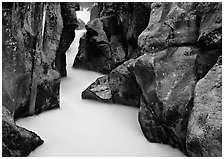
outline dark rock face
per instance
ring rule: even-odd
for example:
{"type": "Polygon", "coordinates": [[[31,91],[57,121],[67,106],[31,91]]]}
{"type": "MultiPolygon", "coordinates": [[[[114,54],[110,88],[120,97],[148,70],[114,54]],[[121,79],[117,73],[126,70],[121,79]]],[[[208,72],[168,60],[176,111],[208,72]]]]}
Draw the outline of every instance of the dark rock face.
{"type": "Polygon", "coordinates": [[[78,19],[78,28],[77,26],[76,30],[84,30],[85,28],[85,22],[80,19],[78,19]]]}
{"type": "Polygon", "coordinates": [[[43,142],[43,141],[39,136],[32,132],[28,130],[18,126],[14,123],[14,121],[13,117],[7,109],[3,106],[2,109],[2,156],[5,157],[21,157],[28,156],[30,152],[34,150],[34,149],[44,143],[43,142]]]}
{"type": "Polygon", "coordinates": [[[187,142],[187,147],[188,151],[191,156],[198,156],[209,157],[222,156],[222,59],[221,56],[216,64],[206,75],[205,77],[200,80],[197,84],[195,89],[194,100],[194,105],[189,121],[188,125],[187,142]]]}
{"type": "Polygon", "coordinates": [[[188,46],[195,45],[197,41],[198,35],[198,30],[196,16],[196,3],[185,3],[187,4],[179,3],[173,3],[169,2],[163,3],[156,3],[151,4],[151,11],[150,20],[147,28],[139,35],[138,40],[138,44],[142,53],[148,53],[152,54],[156,52],[161,51],[169,47],[180,46],[188,46]]]}
{"type": "Polygon", "coordinates": [[[139,56],[137,49],[137,39],[138,35],[142,32],[147,25],[148,21],[148,16],[150,12],[147,7],[141,3],[98,3],[97,10],[94,14],[98,14],[86,25],[87,34],[79,41],[81,46],[77,55],[74,62],[73,67],[78,68],[83,68],[92,70],[97,71],[103,73],[109,73],[113,69],[127,60],[131,58],[139,56]],[[99,19],[98,17],[99,10],[101,10],[99,19]]]}
{"type": "Polygon", "coordinates": [[[202,49],[200,53],[197,57],[196,64],[196,73],[198,80],[204,77],[208,71],[212,68],[221,54],[222,50],[222,4],[220,3],[199,3],[198,7],[197,8],[197,14],[198,18],[200,21],[200,25],[199,36],[197,42],[198,42],[198,46],[202,49]]]}
{"type": "Polygon", "coordinates": [[[3,36],[3,77],[3,105],[17,117],[35,113],[36,114],[46,110],[59,107],[59,97],[60,77],[58,73],[55,69],[55,53],[59,43],[60,36],[62,29],[62,21],[60,11],[60,5],[57,3],[3,3],[3,28],[2,32],[3,36]],[[46,10],[45,20],[43,20],[43,14],[42,10],[46,10]],[[43,32],[43,25],[45,26],[43,32]]]}
{"type": "Polygon", "coordinates": [[[62,77],[63,77],[67,76],[66,65],[66,52],[69,48],[75,37],[75,29],[78,27],[79,23],[77,17],[76,17],[77,3],[73,2],[62,2],[60,3],[61,9],[61,14],[63,21],[63,27],[62,34],[61,34],[59,47],[57,49],[55,63],[57,69],[61,76],[62,77]]]}
{"type": "MultiPolygon", "coordinates": [[[[221,156],[222,143],[221,106],[221,58],[216,62],[222,51],[221,43],[222,39],[221,24],[221,3],[188,3],[178,2],[176,3],[152,3],[151,6],[144,4],[146,8],[151,7],[151,13],[148,27],[138,36],[139,53],[139,57],[135,59],[129,60],[112,70],[108,75],[100,78],[85,91],[84,90],[82,98],[90,98],[101,101],[113,103],[118,103],[140,107],[139,114],[139,122],[144,135],[151,142],[163,143],[171,145],[178,148],[188,156],[221,156]],[[126,98],[127,93],[126,90],[133,93],[126,98]]],[[[115,11],[106,9],[104,5],[101,15],[109,15],[115,11]]],[[[112,6],[112,3],[107,3],[107,6],[112,6]]],[[[84,56],[88,57],[87,51],[84,56]]]]}
{"type": "Polygon", "coordinates": [[[134,74],[139,85],[142,91],[141,103],[140,107],[139,116],[139,121],[143,132],[145,136],[149,141],[154,142],[169,144],[182,150],[186,154],[187,154],[185,146],[187,125],[190,112],[193,106],[193,97],[194,87],[196,83],[196,78],[193,72],[194,68],[194,62],[198,49],[190,47],[180,47],[178,48],[170,48],[161,52],[158,52],[153,59],[150,55],[146,55],[139,57],[134,67],[134,74]]]}
{"type": "Polygon", "coordinates": [[[82,93],[82,98],[85,99],[91,99],[109,103],[116,103],[123,104],[131,106],[139,107],[140,89],[134,79],[134,75],[129,71],[129,68],[134,65],[135,61],[135,60],[132,59],[128,61],[119,66],[107,75],[99,78],[93,83],[84,91],[82,93]]]}

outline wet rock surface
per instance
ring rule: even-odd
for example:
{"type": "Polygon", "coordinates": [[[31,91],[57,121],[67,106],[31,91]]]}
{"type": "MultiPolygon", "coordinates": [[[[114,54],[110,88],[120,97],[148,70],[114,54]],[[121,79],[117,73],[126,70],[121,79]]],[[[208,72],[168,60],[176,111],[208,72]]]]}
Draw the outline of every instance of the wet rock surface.
{"type": "Polygon", "coordinates": [[[190,116],[188,125],[187,142],[186,140],[187,149],[191,156],[201,156],[206,157],[211,156],[215,157],[218,156],[222,156],[222,58],[220,57],[217,63],[209,71],[204,78],[198,81],[195,89],[194,98],[194,106],[190,116]]]}
{"type": "Polygon", "coordinates": [[[74,62],[73,67],[78,68],[83,68],[100,72],[108,74],[110,71],[130,58],[139,56],[137,49],[137,39],[138,35],[142,32],[147,25],[148,21],[148,16],[150,12],[147,7],[141,3],[98,3],[98,5],[93,6],[92,15],[92,19],[86,26],[87,31],[85,36],[80,41],[81,46],[77,55],[74,62]]]}
{"type": "Polygon", "coordinates": [[[5,157],[23,157],[28,156],[31,151],[36,150],[34,149],[42,144],[43,144],[43,140],[36,134],[24,128],[17,126],[14,121],[13,117],[9,111],[3,106],[2,109],[2,156],[5,157]]]}

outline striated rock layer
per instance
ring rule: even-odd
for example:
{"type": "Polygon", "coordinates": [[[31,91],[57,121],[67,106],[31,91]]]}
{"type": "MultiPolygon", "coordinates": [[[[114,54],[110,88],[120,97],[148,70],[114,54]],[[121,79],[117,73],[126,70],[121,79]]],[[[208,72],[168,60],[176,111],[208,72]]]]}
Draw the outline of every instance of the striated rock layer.
{"type": "Polygon", "coordinates": [[[221,25],[221,3],[200,3],[179,2],[175,3],[152,3],[149,23],[145,30],[138,36],[139,53],[141,56],[135,59],[129,60],[117,67],[107,75],[99,78],[82,93],[82,99],[92,99],[112,103],[118,103],[140,107],[138,118],[142,130],[144,135],[150,142],[154,142],[168,144],[178,148],[188,156],[221,156],[222,152],[221,113],[221,59],[217,62],[222,50],[221,43],[222,38],[221,25]]]}
{"type": "Polygon", "coordinates": [[[128,3],[98,3],[98,6],[94,5],[92,11],[91,20],[86,26],[87,34],[83,36],[80,41],[79,50],[74,62],[73,67],[78,68],[83,68],[92,70],[97,71],[103,73],[109,73],[113,69],[127,60],[131,58],[134,58],[139,56],[137,49],[137,40],[138,36],[144,29],[147,25],[150,11],[143,3],[128,3]]]}

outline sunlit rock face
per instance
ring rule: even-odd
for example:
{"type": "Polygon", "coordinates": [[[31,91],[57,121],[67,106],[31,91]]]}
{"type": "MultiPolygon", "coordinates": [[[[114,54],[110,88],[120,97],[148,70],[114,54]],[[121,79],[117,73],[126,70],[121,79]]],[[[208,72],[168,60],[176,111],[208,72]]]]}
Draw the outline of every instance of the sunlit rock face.
{"type": "Polygon", "coordinates": [[[103,73],[109,73],[113,69],[128,59],[138,57],[139,55],[137,49],[137,40],[138,36],[144,29],[147,25],[150,11],[143,3],[98,3],[98,6],[94,5],[92,13],[91,21],[87,23],[86,28],[87,32],[86,33],[80,42],[80,46],[79,51],[76,57],[74,62],[73,67],[78,68],[83,68],[92,70],[97,71],[103,73]]]}
{"type": "Polygon", "coordinates": [[[17,126],[14,122],[14,120],[12,115],[3,105],[2,107],[2,156],[5,157],[17,157],[28,156],[31,151],[32,151],[42,144],[43,144],[43,141],[39,136],[32,132],[24,128],[17,126]]]}
{"type": "Polygon", "coordinates": [[[4,3],[3,6],[3,32],[2,30],[3,38],[3,78],[3,104],[10,112],[14,113],[16,117],[28,115],[29,105],[34,106],[32,114],[33,113],[37,114],[43,111],[59,107],[59,89],[60,81],[58,72],[55,69],[55,64],[54,66],[56,50],[58,46],[62,29],[62,22],[59,3],[4,3]],[[43,11],[45,7],[45,14],[43,11]]]}

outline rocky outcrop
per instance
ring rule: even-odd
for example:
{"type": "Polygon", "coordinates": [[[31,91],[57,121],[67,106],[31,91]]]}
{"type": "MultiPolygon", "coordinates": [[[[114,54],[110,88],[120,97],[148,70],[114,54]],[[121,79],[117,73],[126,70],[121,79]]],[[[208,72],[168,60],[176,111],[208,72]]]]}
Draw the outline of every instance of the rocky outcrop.
{"type": "MultiPolygon", "coordinates": [[[[188,156],[221,156],[221,151],[222,145],[221,140],[222,136],[221,113],[221,59],[217,62],[217,60],[221,53],[221,3],[188,3],[178,2],[176,3],[152,3],[149,23],[147,27],[138,37],[139,53],[141,56],[135,59],[130,60],[117,67],[106,76],[100,78],[85,91],[84,90],[82,98],[89,98],[97,100],[102,99],[107,102],[130,105],[135,102],[134,106],[140,107],[138,119],[144,135],[150,142],[154,142],[168,144],[178,148],[188,156]],[[130,97],[126,98],[123,88],[125,88],[133,93],[130,97]],[[113,99],[118,96],[118,101],[113,99]],[[140,91],[133,91],[133,88],[140,91]],[[117,96],[112,92],[117,92],[117,96]],[[218,63],[214,66],[215,62],[218,63]]],[[[105,14],[113,11],[111,10],[105,10],[105,14]]],[[[146,4],[145,7],[150,7],[146,4]]]]}
{"type": "Polygon", "coordinates": [[[137,82],[141,89],[142,94],[139,115],[139,122],[144,135],[151,142],[155,142],[160,143],[169,144],[180,149],[186,154],[187,154],[185,145],[186,141],[186,134],[189,115],[191,110],[193,106],[194,89],[196,82],[196,78],[194,74],[194,64],[198,49],[190,47],[181,47],[177,48],[170,48],[161,52],[158,52],[153,58],[149,55],[141,56],[137,61],[133,69],[134,74],[137,82]]]}
{"type": "Polygon", "coordinates": [[[78,28],[77,26],[76,30],[84,30],[85,28],[85,22],[83,21],[84,20],[78,19],[78,28]]]}
{"type": "Polygon", "coordinates": [[[18,126],[14,123],[14,121],[13,117],[7,109],[3,106],[2,109],[2,156],[5,157],[21,157],[28,156],[30,152],[34,150],[34,149],[44,143],[43,142],[43,141],[39,136],[32,132],[28,130],[18,126]]]}
{"type": "Polygon", "coordinates": [[[76,14],[76,10],[78,10],[77,3],[75,2],[62,2],[60,3],[61,9],[61,14],[63,21],[63,27],[62,34],[61,34],[59,47],[57,49],[55,63],[57,69],[60,74],[61,77],[63,77],[67,76],[66,63],[66,52],[69,48],[73,41],[75,37],[75,30],[79,25],[78,18],[77,20],[76,14]]]}
{"type": "Polygon", "coordinates": [[[2,43],[3,49],[2,54],[3,62],[3,105],[17,117],[35,113],[36,114],[46,110],[59,107],[59,99],[60,77],[58,73],[55,69],[55,53],[59,43],[60,36],[62,29],[62,23],[60,11],[60,5],[57,3],[3,3],[3,31],[2,29],[3,39],[2,43]]]}
{"type": "Polygon", "coordinates": [[[144,53],[148,53],[152,54],[170,47],[187,46],[191,46],[196,44],[198,36],[198,29],[196,15],[196,3],[169,3],[171,2],[162,3],[156,2],[151,5],[151,10],[150,20],[148,25],[146,29],[139,35],[138,40],[138,44],[140,48],[140,52],[144,53]]]}
{"type": "Polygon", "coordinates": [[[111,103],[116,103],[123,104],[131,106],[139,107],[140,89],[137,84],[134,78],[134,76],[129,70],[129,68],[135,64],[135,60],[132,59],[128,61],[119,66],[107,75],[99,78],[93,83],[84,91],[82,93],[82,98],[85,99],[92,99],[104,102],[111,103]]]}
{"type": "MultiPolygon", "coordinates": [[[[109,73],[113,69],[127,60],[135,57],[139,56],[137,49],[137,39],[138,35],[142,32],[147,25],[148,21],[148,16],[150,11],[144,4],[140,3],[99,3],[97,9],[102,9],[99,18],[91,18],[94,19],[87,23],[86,28],[87,31],[85,36],[80,40],[80,44],[79,51],[76,57],[74,62],[73,67],[78,68],[83,68],[92,70],[97,71],[103,73],[109,73]]],[[[98,13],[99,13],[99,11],[95,11],[98,13]]]]}
{"type": "Polygon", "coordinates": [[[194,96],[194,105],[189,121],[188,126],[187,141],[186,143],[188,152],[192,156],[214,157],[218,156],[222,156],[222,59],[221,56],[219,60],[216,64],[206,75],[206,76],[199,81],[196,86],[194,96]]]}
{"type": "Polygon", "coordinates": [[[198,54],[196,62],[196,73],[198,80],[204,77],[207,73],[214,65],[221,54],[222,52],[222,3],[213,3],[210,2],[206,3],[200,3],[197,7],[197,14],[198,18],[200,21],[200,25],[199,36],[197,42],[201,50],[200,54],[198,54]]]}

